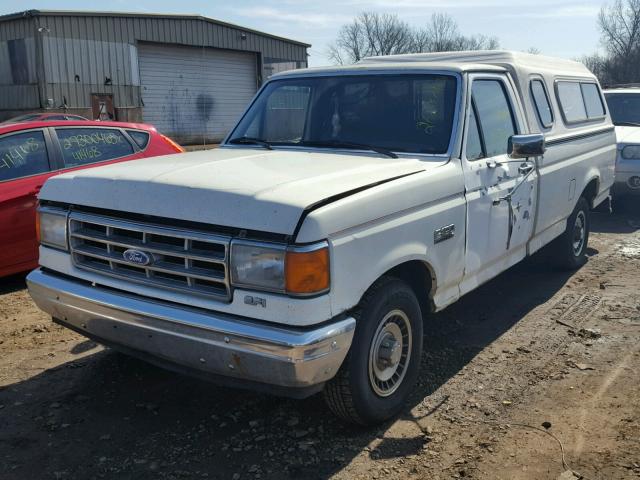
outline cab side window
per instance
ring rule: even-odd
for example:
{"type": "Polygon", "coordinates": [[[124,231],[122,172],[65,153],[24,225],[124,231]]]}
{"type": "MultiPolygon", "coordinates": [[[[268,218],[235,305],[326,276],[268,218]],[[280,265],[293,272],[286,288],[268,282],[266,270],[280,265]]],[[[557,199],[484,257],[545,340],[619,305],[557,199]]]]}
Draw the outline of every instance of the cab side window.
{"type": "Polygon", "coordinates": [[[45,139],[42,131],[31,131],[22,133],[10,135],[0,138],[0,182],[39,174],[48,172],[50,170],[45,139]]]}
{"type": "Polygon", "coordinates": [[[540,123],[545,128],[550,128],[553,123],[553,114],[547,92],[542,80],[538,79],[533,79],[530,84],[531,93],[534,105],[536,109],[540,123]]]}
{"type": "Polygon", "coordinates": [[[579,82],[559,82],[557,85],[557,92],[563,112],[566,123],[574,123],[587,120],[587,115],[584,102],[582,96],[581,88],[579,82]]]}
{"type": "Polygon", "coordinates": [[[473,122],[477,122],[478,138],[482,148],[482,155],[478,157],[477,148],[478,141],[472,140],[476,152],[469,152],[469,138],[467,142],[467,159],[489,157],[507,154],[508,139],[517,132],[513,114],[509,100],[502,82],[498,80],[475,80],[472,87],[472,102],[474,106],[475,117],[470,125],[470,139],[474,133],[472,132],[473,122]]]}
{"type": "Polygon", "coordinates": [[[605,115],[605,111],[599,88],[594,82],[561,81],[557,83],[557,95],[562,111],[564,117],[565,123],[569,124],[582,123],[592,120],[602,119],[605,115]]]}
{"type": "Polygon", "coordinates": [[[597,85],[593,83],[581,83],[581,87],[588,118],[591,119],[601,117],[605,115],[604,106],[597,85]]]}
{"type": "Polygon", "coordinates": [[[55,128],[61,146],[64,164],[66,168],[110,160],[132,155],[134,150],[131,144],[119,130],[102,128],[55,128]]]}

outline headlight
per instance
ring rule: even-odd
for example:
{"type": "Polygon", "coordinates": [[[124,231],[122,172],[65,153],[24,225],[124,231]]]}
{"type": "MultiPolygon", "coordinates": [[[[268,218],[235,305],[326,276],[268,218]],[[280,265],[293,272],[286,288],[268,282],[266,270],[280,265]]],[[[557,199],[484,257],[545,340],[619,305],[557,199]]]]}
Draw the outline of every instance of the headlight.
{"type": "Polygon", "coordinates": [[[230,258],[231,280],[234,286],[244,287],[295,295],[311,295],[321,293],[329,289],[329,257],[328,246],[326,242],[303,247],[288,247],[263,243],[239,240],[232,242],[230,258]]]}
{"type": "Polygon", "coordinates": [[[624,147],[622,151],[622,158],[627,159],[640,159],[640,145],[630,145],[625,147],[624,147]]]}
{"type": "Polygon", "coordinates": [[[37,209],[36,230],[39,242],[43,245],[49,246],[55,248],[66,250],[68,249],[67,238],[67,212],[62,210],[53,209],[51,208],[44,207],[37,209]]]}
{"type": "Polygon", "coordinates": [[[284,291],[285,285],[284,276],[285,246],[269,246],[247,242],[234,241],[231,246],[231,277],[233,285],[252,287],[275,291],[284,291]]]}

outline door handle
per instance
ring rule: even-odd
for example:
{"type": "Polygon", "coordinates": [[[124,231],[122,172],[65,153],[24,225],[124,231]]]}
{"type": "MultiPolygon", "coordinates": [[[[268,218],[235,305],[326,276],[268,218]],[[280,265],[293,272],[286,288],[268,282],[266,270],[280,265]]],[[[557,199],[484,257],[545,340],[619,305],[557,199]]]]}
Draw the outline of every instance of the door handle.
{"type": "Polygon", "coordinates": [[[524,163],[519,166],[518,171],[521,175],[526,175],[532,172],[535,166],[531,163],[524,163]]]}

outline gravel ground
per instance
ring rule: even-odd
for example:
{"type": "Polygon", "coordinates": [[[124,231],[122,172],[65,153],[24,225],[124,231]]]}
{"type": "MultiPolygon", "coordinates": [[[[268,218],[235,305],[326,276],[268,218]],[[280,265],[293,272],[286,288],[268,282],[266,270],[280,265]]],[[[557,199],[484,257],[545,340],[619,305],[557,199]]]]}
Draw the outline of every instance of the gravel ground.
{"type": "Polygon", "coordinates": [[[170,479],[189,478],[236,479],[439,479],[462,478],[487,479],[615,479],[640,478],[640,231],[640,204],[630,203],[614,216],[594,214],[588,264],[573,275],[551,269],[543,253],[527,260],[426,321],[422,373],[410,403],[400,418],[372,430],[347,426],[335,420],[317,396],[300,402],[220,387],[174,374],[103,348],[50,322],[32,303],[24,287],[24,275],[0,280],[0,479],[170,479]]]}

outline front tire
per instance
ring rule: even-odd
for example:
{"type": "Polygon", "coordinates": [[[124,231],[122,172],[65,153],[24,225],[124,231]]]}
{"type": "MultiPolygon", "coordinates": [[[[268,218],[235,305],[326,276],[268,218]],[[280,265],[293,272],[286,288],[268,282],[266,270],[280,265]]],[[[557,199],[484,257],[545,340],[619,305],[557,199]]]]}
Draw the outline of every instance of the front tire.
{"type": "Polygon", "coordinates": [[[364,297],[354,315],[357,321],[354,338],[348,355],[336,376],[326,384],[324,391],[325,401],[334,414],[346,421],[362,425],[374,425],[397,415],[403,408],[417,378],[421,359],[423,326],[420,305],[413,290],[403,281],[392,277],[383,277],[371,287],[364,297]]]}
{"type": "Polygon", "coordinates": [[[559,266],[568,270],[576,270],[585,264],[587,260],[586,255],[588,244],[590,229],[590,209],[589,204],[585,198],[581,197],[567,222],[567,227],[565,233],[558,239],[555,247],[556,259],[559,266]]]}

